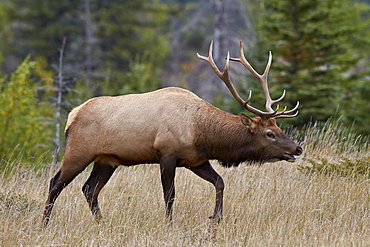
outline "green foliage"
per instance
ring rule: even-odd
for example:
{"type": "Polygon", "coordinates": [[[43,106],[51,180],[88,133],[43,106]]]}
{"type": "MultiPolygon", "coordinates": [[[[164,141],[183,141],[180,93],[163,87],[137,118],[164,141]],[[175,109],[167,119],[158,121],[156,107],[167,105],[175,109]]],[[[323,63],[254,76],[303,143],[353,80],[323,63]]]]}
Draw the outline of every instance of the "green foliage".
{"type": "Polygon", "coordinates": [[[79,1],[68,0],[64,1],[51,1],[35,0],[31,1],[23,0],[12,0],[8,10],[11,20],[19,24],[13,30],[13,36],[8,45],[8,52],[19,59],[29,54],[36,56],[43,56],[47,58],[48,62],[57,61],[58,55],[57,50],[60,46],[64,37],[70,37],[75,36],[83,32],[79,25],[78,11],[81,4],[79,1]]]}
{"type": "Polygon", "coordinates": [[[354,178],[361,177],[370,178],[370,156],[366,156],[352,160],[348,158],[342,157],[338,163],[329,162],[326,158],[322,158],[318,160],[308,159],[304,159],[311,164],[308,166],[299,166],[299,170],[306,174],[318,174],[327,175],[332,176],[330,175],[338,176],[346,178],[354,178]]]}
{"type": "MultiPolygon", "coordinates": [[[[13,35],[14,32],[12,26],[11,28],[12,18],[9,10],[13,7],[13,3],[10,1],[0,1],[0,33],[1,37],[0,46],[1,62],[3,62],[3,54],[5,54],[5,56],[8,56],[10,47],[7,45],[11,39],[13,35]]],[[[5,69],[7,68],[3,68],[3,70],[5,69]]]]}
{"type": "Polygon", "coordinates": [[[120,94],[137,93],[141,93],[154,90],[160,88],[160,81],[155,77],[156,73],[155,69],[153,65],[150,61],[145,60],[141,63],[140,59],[136,59],[136,60],[130,63],[128,72],[123,74],[122,77],[125,83],[121,89],[120,94]]]}
{"type": "Polygon", "coordinates": [[[17,157],[26,152],[29,158],[34,156],[39,155],[45,151],[41,146],[47,145],[49,134],[42,125],[39,119],[42,115],[43,110],[43,106],[39,104],[37,97],[37,84],[33,82],[32,76],[35,64],[28,56],[12,75],[9,82],[4,76],[0,82],[1,93],[0,96],[0,155],[2,164],[11,157],[17,157]]]}
{"type": "Polygon", "coordinates": [[[95,96],[102,94],[118,94],[122,86],[131,87],[125,83],[126,73],[130,73],[130,63],[136,56],[145,57],[156,57],[145,64],[153,69],[153,75],[156,80],[168,53],[168,39],[162,34],[166,31],[168,11],[167,5],[163,4],[156,0],[148,1],[141,0],[133,1],[118,0],[114,1],[99,0],[95,1],[40,1],[15,0],[8,9],[10,14],[10,22],[17,23],[10,41],[4,42],[7,53],[17,59],[30,54],[36,57],[44,57],[49,65],[55,64],[58,59],[57,51],[61,44],[63,39],[67,38],[67,44],[65,52],[65,74],[78,80],[88,80],[88,86],[85,90],[92,92],[95,96]],[[89,16],[86,14],[85,2],[89,2],[89,16]]]}
{"type": "MultiPolygon", "coordinates": [[[[296,1],[280,0],[266,0],[259,16],[258,31],[259,41],[255,48],[260,53],[258,61],[264,61],[256,64],[257,70],[261,72],[266,63],[268,50],[273,50],[273,63],[271,68],[270,89],[272,95],[276,98],[280,96],[284,88],[287,90],[287,100],[281,103],[293,107],[298,100],[301,104],[299,117],[283,121],[300,126],[310,121],[325,121],[331,117],[340,117],[349,126],[355,121],[355,127],[360,133],[369,134],[369,125],[370,117],[365,113],[368,106],[368,96],[370,92],[370,83],[366,77],[367,71],[358,69],[366,57],[369,38],[368,20],[362,18],[370,13],[369,5],[359,4],[353,4],[348,1],[338,0],[329,1],[309,0],[296,1]]],[[[264,99],[260,92],[253,95],[251,104],[263,109],[264,99]]],[[[261,91],[258,82],[252,79],[252,88],[254,92],[261,91]]]]}
{"type": "Polygon", "coordinates": [[[104,94],[116,94],[130,92],[142,92],[151,90],[159,87],[159,76],[169,51],[167,38],[161,34],[165,31],[167,16],[167,6],[156,1],[141,1],[119,1],[105,4],[103,8],[96,11],[95,20],[99,25],[96,35],[101,41],[101,48],[102,73],[105,74],[104,87],[101,92],[104,94]]]}

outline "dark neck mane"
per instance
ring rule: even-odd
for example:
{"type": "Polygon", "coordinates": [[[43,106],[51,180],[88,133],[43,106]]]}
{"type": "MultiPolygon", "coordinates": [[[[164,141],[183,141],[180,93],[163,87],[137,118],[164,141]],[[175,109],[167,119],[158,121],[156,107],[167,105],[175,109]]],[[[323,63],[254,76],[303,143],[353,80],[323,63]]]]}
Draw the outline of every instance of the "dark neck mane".
{"type": "Polygon", "coordinates": [[[217,109],[209,112],[206,117],[200,116],[196,128],[198,135],[197,134],[196,146],[199,153],[209,159],[217,159],[222,165],[227,167],[236,166],[245,161],[258,161],[253,148],[253,140],[252,135],[244,125],[243,125],[239,116],[233,115],[217,109]]]}

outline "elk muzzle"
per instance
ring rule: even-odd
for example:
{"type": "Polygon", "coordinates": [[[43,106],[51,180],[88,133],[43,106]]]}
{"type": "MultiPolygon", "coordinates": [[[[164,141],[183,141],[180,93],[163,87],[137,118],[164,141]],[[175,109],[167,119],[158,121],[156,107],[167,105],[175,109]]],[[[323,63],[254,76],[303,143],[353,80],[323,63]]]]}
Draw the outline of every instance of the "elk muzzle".
{"type": "Polygon", "coordinates": [[[302,147],[301,146],[297,146],[297,147],[293,153],[287,152],[285,152],[283,156],[284,160],[288,161],[289,162],[295,162],[296,158],[295,159],[294,155],[301,155],[303,151],[302,147]]]}

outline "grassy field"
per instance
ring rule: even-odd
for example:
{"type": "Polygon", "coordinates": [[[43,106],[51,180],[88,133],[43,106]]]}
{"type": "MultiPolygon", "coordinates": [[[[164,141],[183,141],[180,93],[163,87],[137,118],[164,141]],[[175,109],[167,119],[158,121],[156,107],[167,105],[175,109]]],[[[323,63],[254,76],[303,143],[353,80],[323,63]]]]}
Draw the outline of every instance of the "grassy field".
{"type": "Polygon", "coordinates": [[[40,228],[40,221],[49,181],[53,173],[46,169],[36,172],[26,168],[15,167],[12,175],[0,179],[0,246],[197,246],[370,246],[370,176],[342,177],[337,174],[303,173],[298,167],[313,165],[305,159],[326,159],[330,162],[338,162],[343,157],[353,159],[360,157],[370,157],[370,152],[366,141],[362,140],[362,146],[356,136],[328,124],[322,131],[313,126],[306,135],[299,137],[303,142],[305,152],[295,163],[279,162],[262,166],[252,165],[242,165],[236,168],[224,168],[215,163],[214,167],[225,180],[224,219],[218,226],[207,220],[213,211],[215,194],[213,186],[185,169],[179,168],[176,174],[176,199],[174,207],[174,219],[171,226],[165,220],[165,213],[158,165],[145,165],[133,167],[120,167],[100,194],[100,203],[104,219],[101,224],[95,223],[81,190],[82,185],[89,175],[88,171],[83,172],[62,192],[55,205],[49,227],[45,229],[40,228]]]}

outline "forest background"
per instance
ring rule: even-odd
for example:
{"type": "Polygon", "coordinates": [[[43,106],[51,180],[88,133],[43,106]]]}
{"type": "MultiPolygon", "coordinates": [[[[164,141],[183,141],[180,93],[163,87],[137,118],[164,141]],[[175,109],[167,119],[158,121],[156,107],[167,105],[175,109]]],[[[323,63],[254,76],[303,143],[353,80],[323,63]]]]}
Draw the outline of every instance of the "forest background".
{"type": "MultiPolygon", "coordinates": [[[[370,1],[330,0],[218,0],[211,1],[179,0],[126,1],[122,0],[68,0],[62,1],[40,0],[1,0],[0,5],[0,61],[1,65],[0,86],[0,163],[3,168],[11,158],[22,156],[24,160],[37,159],[41,156],[50,157],[56,147],[63,147],[63,127],[69,111],[89,98],[101,95],[115,95],[145,92],[167,86],[178,86],[189,89],[208,101],[224,110],[237,114],[243,110],[231,96],[222,82],[213,72],[207,63],[198,59],[196,52],[206,56],[211,39],[215,41],[214,58],[220,69],[224,66],[227,51],[233,57],[239,56],[239,41],[243,41],[246,57],[259,73],[265,68],[269,51],[273,51],[273,61],[269,81],[272,97],[278,98],[283,90],[287,90],[287,96],[283,103],[289,107],[300,101],[299,117],[280,120],[283,127],[295,126],[300,129],[311,121],[322,125],[329,119],[335,119],[362,135],[370,135],[369,97],[370,93],[370,27],[369,23],[370,1]]],[[[264,98],[259,84],[241,64],[231,63],[231,76],[240,94],[247,98],[249,90],[253,91],[251,105],[264,109],[264,98]]]]}

